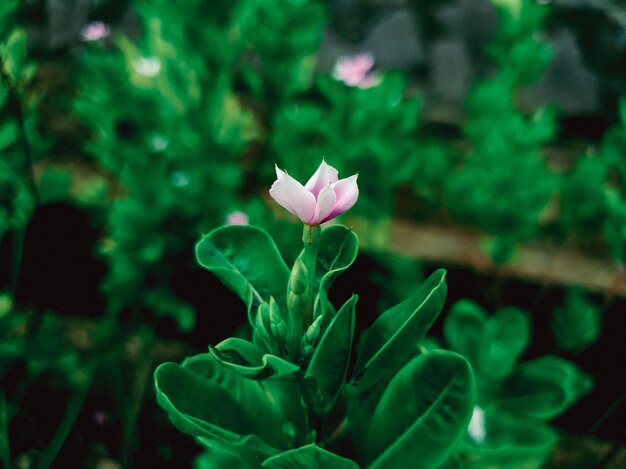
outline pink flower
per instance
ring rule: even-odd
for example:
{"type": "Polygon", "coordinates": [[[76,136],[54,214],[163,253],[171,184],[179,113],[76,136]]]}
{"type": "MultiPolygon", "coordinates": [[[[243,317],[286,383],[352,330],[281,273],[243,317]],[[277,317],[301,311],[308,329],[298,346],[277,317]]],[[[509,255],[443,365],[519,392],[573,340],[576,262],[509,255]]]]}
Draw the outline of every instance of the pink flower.
{"type": "Polygon", "coordinates": [[[110,28],[104,23],[99,21],[95,21],[90,23],[83,28],[80,35],[83,41],[94,41],[105,38],[110,35],[110,28]]]}
{"type": "Polygon", "coordinates": [[[296,216],[304,223],[310,225],[318,225],[331,219],[350,209],[356,202],[358,197],[357,174],[338,181],[338,171],[323,161],[318,169],[304,186],[276,166],[277,179],[271,187],[269,193],[280,205],[296,216]]]}
{"type": "Polygon", "coordinates": [[[238,211],[233,211],[227,216],[226,221],[226,225],[249,225],[249,217],[244,212],[238,211]]]}
{"type": "Polygon", "coordinates": [[[372,71],[374,63],[374,58],[372,54],[368,53],[358,54],[358,55],[342,57],[337,61],[333,70],[333,77],[338,80],[342,81],[349,86],[355,86],[364,89],[372,87],[380,83],[380,77],[372,71]]]}

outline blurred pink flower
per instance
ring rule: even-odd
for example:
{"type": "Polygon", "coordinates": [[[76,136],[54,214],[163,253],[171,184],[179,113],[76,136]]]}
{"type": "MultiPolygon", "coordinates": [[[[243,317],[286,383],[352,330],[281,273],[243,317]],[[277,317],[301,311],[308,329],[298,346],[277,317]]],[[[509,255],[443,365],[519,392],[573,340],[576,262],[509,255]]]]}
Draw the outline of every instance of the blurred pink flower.
{"type": "Polygon", "coordinates": [[[249,219],[248,215],[243,212],[239,211],[233,211],[227,216],[226,221],[226,225],[249,225],[249,219]]]}
{"type": "Polygon", "coordinates": [[[104,23],[99,21],[95,21],[90,23],[84,27],[81,31],[80,36],[83,41],[94,41],[102,39],[110,35],[110,28],[104,23]]]}
{"type": "Polygon", "coordinates": [[[340,57],[334,67],[332,74],[335,79],[342,81],[347,85],[364,89],[375,86],[380,83],[380,79],[379,75],[372,71],[374,64],[374,58],[372,54],[368,53],[357,54],[359,55],[340,57]]]}
{"type": "Polygon", "coordinates": [[[350,209],[356,202],[358,198],[357,174],[340,180],[338,180],[338,170],[322,161],[321,165],[304,186],[276,166],[277,179],[271,187],[269,193],[280,205],[296,216],[304,223],[310,225],[318,225],[331,219],[350,209]]]}

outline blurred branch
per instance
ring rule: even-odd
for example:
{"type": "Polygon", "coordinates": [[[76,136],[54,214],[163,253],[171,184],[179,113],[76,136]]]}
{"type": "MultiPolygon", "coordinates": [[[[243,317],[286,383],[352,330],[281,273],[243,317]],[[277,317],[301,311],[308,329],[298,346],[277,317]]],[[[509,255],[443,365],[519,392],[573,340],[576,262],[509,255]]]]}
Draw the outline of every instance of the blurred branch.
{"type": "Polygon", "coordinates": [[[608,260],[590,257],[573,250],[546,245],[521,245],[516,249],[514,257],[508,264],[496,265],[483,250],[481,246],[490,240],[489,236],[457,228],[418,224],[396,219],[391,225],[390,248],[393,252],[421,260],[467,266],[478,272],[535,281],[542,283],[569,286],[581,286],[591,291],[604,293],[609,296],[613,295],[626,296],[626,282],[623,269],[608,260]]]}

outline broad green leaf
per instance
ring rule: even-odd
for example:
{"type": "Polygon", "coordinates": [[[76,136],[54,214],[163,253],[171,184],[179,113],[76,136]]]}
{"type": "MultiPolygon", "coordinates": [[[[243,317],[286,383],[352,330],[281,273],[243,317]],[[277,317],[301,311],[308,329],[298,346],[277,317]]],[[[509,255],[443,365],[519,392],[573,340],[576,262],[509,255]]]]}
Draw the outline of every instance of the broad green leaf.
{"type": "Polygon", "coordinates": [[[182,365],[167,363],[160,365],[155,372],[155,380],[158,402],[167,412],[173,424],[182,431],[196,437],[201,437],[216,443],[238,448],[243,446],[268,456],[276,452],[276,448],[292,444],[296,426],[302,426],[302,422],[293,422],[294,417],[289,400],[297,398],[297,387],[286,385],[282,387],[263,385],[259,382],[244,378],[218,364],[210,354],[204,354],[187,359],[182,365]]]}
{"type": "Polygon", "coordinates": [[[316,266],[316,285],[314,291],[318,291],[315,301],[315,318],[321,314],[325,316],[330,309],[334,315],[334,310],[327,297],[328,291],[335,279],[353,263],[358,253],[358,239],[354,232],[342,225],[332,225],[322,230],[316,266]]]}
{"type": "Polygon", "coordinates": [[[449,349],[461,354],[467,358],[474,366],[478,361],[478,357],[485,325],[488,317],[484,309],[474,302],[467,299],[462,299],[454,304],[447,315],[443,327],[443,331],[445,339],[449,349]]]}
{"type": "Polygon", "coordinates": [[[502,308],[486,322],[479,354],[477,366],[483,374],[492,378],[498,378],[508,375],[519,357],[528,345],[530,337],[530,323],[527,313],[521,308],[502,308]]]}
{"type": "Polygon", "coordinates": [[[250,323],[254,326],[254,321],[250,316],[251,306],[257,306],[264,301],[269,301],[270,296],[274,297],[282,310],[286,312],[286,303],[285,299],[289,270],[270,236],[264,231],[258,228],[250,226],[224,226],[216,229],[203,237],[196,247],[196,254],[199,263],[217,276],[221,281],[241,298],[247,304],[250,323]]]}
{"type": "Polygon", "coordinates": [[[263,462],[262,467],[270,469],[292,469],[296,468],[319,469],[359,469],[359,467],[355,462],[328,451],[314,444],[310,444],[275,455],[263,462]]]}
{"type": "Polygon", "coordinates": [[[516,369],[502,386],[494,404],[501,411],[510,412],[514,414],[530,416],[543,419],[549,419],[555,417],[592,389],[593,381],[591,377],[578,368],[571,362],[556,356],[548,355],[521,365],[516,369]]]}
{"type": "Polygon", "coordinates": [[[371,469],[410,467],[435,468],[446,460],[460,438],[465,434],[474,407],[475,395],[473,375],[468,360],[453,352],[433,351],[416,357],[406,364],[387,386],[371,418],[365,439],[355,443],[371,469]]]}
{"type": "Polygon", "coordinates": [[[364,390],[376,384],[395,372],[410,359],[415,352],[416,344],[422,339],[437,317],[443,306],[446,295],[445,270],[441,269],[432,274],[422,285],[415,295],[383,313],[364,334],[359,350],[359,355],[356,362],[354,384],[364,390]]]}
{"type": "Polygon", "coordinates": [[[498,311],[491,317],[477,304],[469,300],[461,300],[454,305],[448,315],[444,324],[444,335],[451,350],[458,352],[470,360],[476,374],[481,376],[488,380],[501,378],[509,374],[515,363],[530,341],[530,322],[526,311],[518,308],[504,308],[498,311]]]}
{"type": "Polygon", "coordinates": [[[254,453],[234,450],[223,445],[217,445],[210,441],[199,439],[200,443],[205,443],[207,449],[195,459],[193,465],[194,469],[217,469],[226,468],[257,469],[263,461],[264,457],[258,453],[254,453]]]}
{"type": "Polygon", "coordinates": [[[321,414],[328,412],[332,407],[339,392],[345,381],[349,365],[355,324],[355,305],[358,297],[354,294],[340,309],[324,333],[316,348],[304,377],[314,409],[321,414]]]}
{"type": "Polygon", "coordinates": [[[228,338],[216,346],[210,346],[210,352],[215,358],[219,364],[247,378],[256,380],[279,379],[286,379],[294,376],[299,370],[298,366],[275,355],[267,354],[255,344],[240,338],[228,338]]]}
{"type": "Polygon", "coordinates": [[[553,314],[551,326],[553,330],[558,347],[565,350],[575,352],[579,352],[591,345],[597,340],[601,332],[601,315],[597,306],[586,298],[580,291],[574,290],[568,292],[566,299],[564,304],[556,308],[553,314]]]}

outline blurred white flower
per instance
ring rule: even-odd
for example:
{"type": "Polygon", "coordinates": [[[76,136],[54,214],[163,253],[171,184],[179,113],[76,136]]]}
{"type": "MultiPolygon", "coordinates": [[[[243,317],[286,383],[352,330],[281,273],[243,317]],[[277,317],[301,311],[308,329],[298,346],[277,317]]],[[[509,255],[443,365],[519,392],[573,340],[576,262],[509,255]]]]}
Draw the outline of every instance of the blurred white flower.
{"type": "Polygon", "coordinates": [[[152,77],[157,75],[161,69],[161,62],[159,58],[155,57],[140,57],[132,61],[132,65],[136,72],[144,76],[148,77],[152,77]]]}
{"type": "Polygon", "coordinates": [[[472,418],[468,426],[468,432],[474,441],[478,443],[482,443],[486,437],[485,414],[483,409],[477,406],[473,410],[472,418]]]}
{"type": "Polygon", "coordinates": [[[165,150],[167,147],[169,143],[169,139],[167,137],[160,134],[154,134],[150,139],[150,143],[152,147],[152,148],[155,152],[159,152],[165,150]]]}

